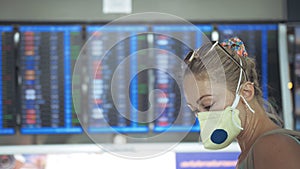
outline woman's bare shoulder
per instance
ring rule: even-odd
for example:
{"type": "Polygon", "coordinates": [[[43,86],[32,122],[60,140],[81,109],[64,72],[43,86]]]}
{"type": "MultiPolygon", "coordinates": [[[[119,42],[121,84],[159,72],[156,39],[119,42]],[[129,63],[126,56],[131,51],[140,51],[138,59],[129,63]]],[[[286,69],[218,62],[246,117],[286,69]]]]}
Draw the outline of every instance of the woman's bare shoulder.
{"type": "Polygon", "coordinates": [[[294,139],[288,135],[284,134],[271,134],[262,137],[257,141],[253,148],[255,169],[256,168],[270,168],[277,169],[285,168],[294,169],[299,168],[300,164],[300,144],[294,139]]]}

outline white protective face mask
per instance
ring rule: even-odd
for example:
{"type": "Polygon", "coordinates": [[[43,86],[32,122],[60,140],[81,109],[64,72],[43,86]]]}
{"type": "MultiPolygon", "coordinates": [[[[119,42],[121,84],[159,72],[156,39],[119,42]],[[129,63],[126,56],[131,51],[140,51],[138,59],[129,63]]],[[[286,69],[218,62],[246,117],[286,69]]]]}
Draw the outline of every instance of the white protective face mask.
{"type": "MultiPolygon", "coordinates": [[[[233,106],[228,106],[225,110],[221,111],[212,111],[202,112],[198,113],[198,119],[200,123],[200,133],[203,144],[206,149],[221,149],[227,147],[237,136],[241,131],[242,129],[241,125],[241,121],[239,117],[239,110],[235,108],[236,106],[237,105],[233,106]]],[[[238,101],[240,97],[239,96],[234,99],[238,102],[238,101]]]]}
{"type": "Polygon", "coordinates": [[[203,144],[206,149],[221,149],[226,147],[233,142],[233,141],[243,129],[241,126],[241,121],[239,117],[239,110],[236,108],[240,100],[240,96],[243,99],[250,111],[254,112],[254,110],[249,106],[244,97],[239,95],[239,91],[242,74],[242,69],[241,71],[239,81],[237,86],[236,95],[232,105],[227,107],[225,110],[217,111],[213,111],[201,112],[197,113],[200,124],[200,133],[203,144]]]}

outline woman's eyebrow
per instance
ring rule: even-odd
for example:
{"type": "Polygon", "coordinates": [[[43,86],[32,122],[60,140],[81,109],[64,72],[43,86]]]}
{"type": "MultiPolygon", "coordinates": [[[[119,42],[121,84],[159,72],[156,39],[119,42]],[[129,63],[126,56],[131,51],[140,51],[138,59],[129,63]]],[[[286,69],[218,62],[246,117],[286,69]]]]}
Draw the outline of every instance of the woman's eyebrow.
{"type": "Polygon", "coordinates": [[[196,102],[198,105],[199,103],[204,97],[213,96],[209,94],[208,94],[201,96],[196,102]]]}

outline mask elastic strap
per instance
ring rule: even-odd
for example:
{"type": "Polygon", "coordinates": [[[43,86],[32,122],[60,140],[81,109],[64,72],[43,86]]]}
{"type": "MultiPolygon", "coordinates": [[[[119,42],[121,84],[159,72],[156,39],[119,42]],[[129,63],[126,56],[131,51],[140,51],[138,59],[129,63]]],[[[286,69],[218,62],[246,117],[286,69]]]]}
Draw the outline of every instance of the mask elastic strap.
{"type": "Polygon", "coordinates": [[[230,112],[232,112],[232,116],[231,117],[233,122],[235,126],[241,130],[243,130],[243,128],[239,125],[237,123],[234,119],[234,113],[236,112],[232,111],[230,112]]]}
{"type": "MultiPolygon", "coordinates": [[[[234,101],[231,107],[233,109],[235,109],[236,108],[238,104],[240,99],[240,95],[239,94],[240,88],[242,77],[243,72],[242,68],[240,68],[240,74],[238,84],[236,90],[235,100],[234,101]]],[[[236,113],[232,110],[231,109],[232,114],[231,119],[232,117],[232,122],[233,122],[235,126],[241,130],[243,130],[243,128],[238,124],[237,123],[234,119],[234,113],[236,113]]],[[[240,63],[241,67],[242,65],[242,62],[240,58],[239,57],[240,63]]]]}
{"type": "MultiPolygon", "coordinates": [[[[242,68],[240,68],[240,72],[238,84],[236,90],[236,94],[240,93],[239,92],[241,83],[243,71],[242,68]]],[[[243,66],[242,63],[241,59],[239,57],[241,67],[243,66]]]]}
{"type": "MultiPolygon", "coordinates": [[[[240,97],[239,94],[242,76],[243,72],[242,68],[240,68],[240,74],[238,83],[236,91],[236,98],[237,96],[240,97]]],[[[252,113],[256,113],[255,112],[250,106],[243,96],[241,96],[246,105],[252,113]]],[[[238,104],[239,98],[238,100],[236,99],[233,104],[232,107],[232,108],[236,108],[237,104],[238,104]],[[235,103],[236,102],[238,103],[235,103]]],[[[240,62],[240,65],[243,66],[241,59],[239,57],[240,62]]]]}
{"type": "MultiPolygon", "coordinates": [[[[236,94],[235,99],[231,107],[233,109],[235,109],[236,108],[238,104],[240,99],[240,95],[236,94]]],[[[231,119],[232,121],[236,127],[242,130],[244,129],[238,124],[237,123],[234,118],[234,113],[235,113],[232,109],[231,111],[232,114],[231,119]]]]}
{"type": "Polygon", "coordinates": [[[236,94],[235,99],[231,107],[233,109],[235,109],[236,108],[238,104],[240,99],[240,95],[236,94]]]}
{"type": "Polygon", "coordinates": [[[241,96],[246,105],[252,113],[256,113],[255,112],[250,106],[246,100],[243,96],[241,96]]]}
{"type": "MultiPolygon", "coordinates": [[[[243,71],[241,67],[240,69],[240,74],[238,84],[236,90],[235,100],[234,101],[231,107],[234,109],[236,108],[239,102],[240,98],[239,92],[240,90],[240,82],[241,84],[242,75],[243,71]]],[[[242,62],[240,58],[239,57],[240,63],[242,66],[242,62]]]]}

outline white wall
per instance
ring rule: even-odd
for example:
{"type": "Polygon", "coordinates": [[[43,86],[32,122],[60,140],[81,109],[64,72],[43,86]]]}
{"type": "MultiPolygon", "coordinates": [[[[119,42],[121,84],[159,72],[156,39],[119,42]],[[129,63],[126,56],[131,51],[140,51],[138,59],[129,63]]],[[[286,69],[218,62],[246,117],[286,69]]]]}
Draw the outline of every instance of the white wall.
{"type": "MultiPolygon", "coordinates": [[[[160,12],[173,14],[191,21],[201,22],[222,21],[281,21],[286,20],[286,0],[132,0],[133,13],[148,12],[160,12]]],[[[0,21],[69,21],[100,22],[109,21],[125,15],[123,14],[104,14],[102,11],[102,0],[0,0],[0,21]]],[[[154,21],[160,18],[153,18],[154,21]]]]}

